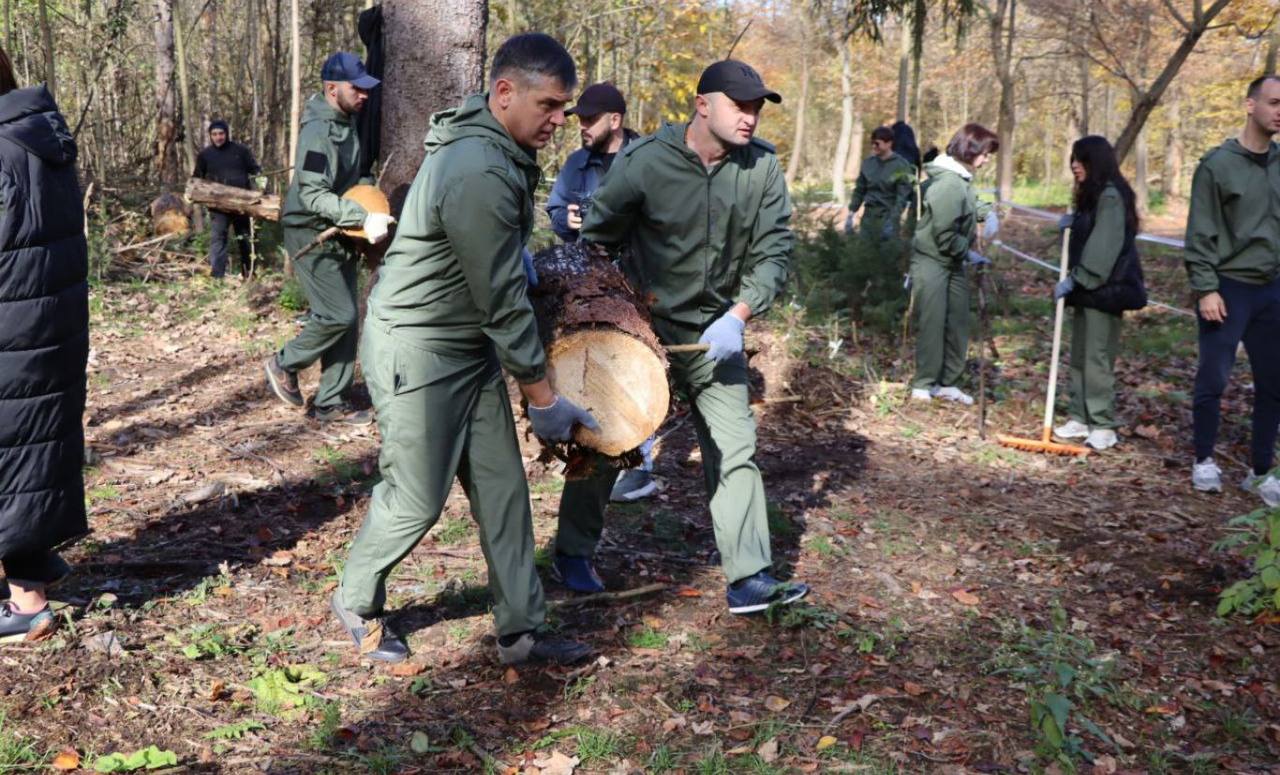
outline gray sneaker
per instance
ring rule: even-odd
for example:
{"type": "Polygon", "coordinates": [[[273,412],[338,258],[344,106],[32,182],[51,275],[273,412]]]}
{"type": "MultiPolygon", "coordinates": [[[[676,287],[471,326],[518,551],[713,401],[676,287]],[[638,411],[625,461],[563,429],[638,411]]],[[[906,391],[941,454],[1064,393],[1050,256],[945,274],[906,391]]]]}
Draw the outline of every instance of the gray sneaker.
{"type": "Polygon", "coordinates": [[[657,492],[658,488],[651,473],[641,468],[636,468],[623,471],[617,479],[610,495],[610,500],[614,502],[631,502],[650,497],[657,492]]]}
{"type": "Polygon", "coordinates": [[[1212,458],[1206,458],[1203,462],[1193,463],[1192,478],[1194,490],[1205,492],[1222,492],[1221,471],[1212,458]]]}
{"type": "Polygon", "coordinates": [[[267,382],[274,395],[284,402],[295,407],[302,407],[305,402],[298,385],[297,373],[285,369],[280,365],[278,354],[273,354],[264,362],[264,370],[267,382]]]}
{"type": "Polygon", "coordinates": [[[1280,479],[1271,474],[1259,475],[1249,474],[1242,483],[1243,489],[1260,497],[1267,506],[1274,507],[1280,504],[1280,479]]]}

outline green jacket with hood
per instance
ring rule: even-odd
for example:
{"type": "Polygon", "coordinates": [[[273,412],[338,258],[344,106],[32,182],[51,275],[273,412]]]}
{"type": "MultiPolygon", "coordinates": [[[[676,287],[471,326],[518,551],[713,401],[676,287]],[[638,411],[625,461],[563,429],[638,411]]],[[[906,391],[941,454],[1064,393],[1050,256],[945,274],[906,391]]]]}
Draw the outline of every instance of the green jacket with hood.
{"type": "Polygon", "coordinates": [[[887,159],[882,160],[876,155],[869,156],[862,164],[849,206],[849,212],[854,213],[864,204],[868,212],[875,210],[885,211],[896,220],[910,201],[915,174],[911,164],[897,153],[891,153],[887,159]]]}
{"type": "Polygon", "coordinates": [[[733,150],[710,170],[684,142],[688,123],[665,123],[656,134],[631,142],[620,152],[597,192],[580,234],[582,239],[607,245],[629,244],[632,252],[624,270],[637,288],[649,300],[656,333],[667,343],[695,342],[703,329],[739,301],[746,303],[754,316],[765,312],[786,283],[793,238],[789,225],[791,206],[782,171],[772,146],[760,139],[733,150]]]}
{"type": "Polygon", "coordinates": [[[952,157],[944,154],[924,166],[929,177],[922,186],[922,215],[916,226],[912,244],[913,252],[953,268],[962,265],[974,240],[977,223],[985,218],[987,208],[980,208],[972,183],[972,173],[952,157]]]}
{"type": "Polygon", "coordinates": [[[1272,142],[1264,160],[1256,157],[1235,139],[1230,139],[1203,156],[1194,174],[1185,237],[1184,259],[1192,289],[1201,296],[1219,288],[1219,275],[1250,284],[1265,284],[1280,278],[1280,146],[1272,142]]]}
{"type": "Polygon", "coordinates": [[[492,343],[503,366],[521,383],[535,382],[545,376],[545,359],[528,294],[521,253],[533,225],[533,194],[541,175],[534,153],[518,145],[488,109],[486,94],[469,96],[461,106],[434,114],[425,142],[426,156],[408,192],[396,232],[369,300],[369,316],[429,351],[450,355],[483,355],[492,343]]]}
{"type": "Polygon", "coordinates": [[[360,145],[353,117],[334,108],[318,93],[308,99],[303,113],[295,158],[293,179],[287,191],[281,213],[281,226],[319,232],[332,226],[359,227],[367,212],[356,202],[340,198],[342,194],[358,183],[372,181],[361,178],[359,169],[360,145]]]}

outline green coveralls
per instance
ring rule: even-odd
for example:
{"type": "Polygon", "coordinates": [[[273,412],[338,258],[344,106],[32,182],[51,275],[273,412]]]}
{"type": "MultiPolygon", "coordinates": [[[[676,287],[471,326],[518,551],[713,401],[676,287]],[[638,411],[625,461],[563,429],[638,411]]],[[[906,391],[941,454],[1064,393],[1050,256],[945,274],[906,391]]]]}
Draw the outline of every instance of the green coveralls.
{"type": "Polygon", "coordinates": [[[383,480],[375,487],[369,513],[351,547],[340,584],[343,606],[364,617],[380,613],[385,603],[387,576],[437,521],[455,476],[461,481],[477,523],[493,598],[496,628],[499,637],[535,629],[546,619],[543,591],[535,571],[532,521],[528,490],[501,364],[522,384],[545,378],[545,361],[529,299],[520,252],[533,224],[533,198],[541,172],[532,153],[519,147],[488,109],[486,95],[473,95],[459,107],[435,114],[426,141],[426,157],[409,191],[398,228],[369,301],[362,356],[382,438],[379,462],[383,480]]]}
{"type": "MultiPolygon", "coordinates": [[[[292,257],[330,226],[359,227],[367,214],[359,204],[340,196],[359,182],[372,182],[359,176],[359,142],[352,117],[332,107],[320,94],[309,98],[302,120],[292,180],[282,208],[283,244],[292,257]]],[[[313,405],[325,408],[340,403],[354,380],[358,330],[357,267],[355,251],[340,236],[329,240],[293,263],[295,274],[309,302],[310,311],[302,331],[280,351],[280,365],[291,372],[305,369],[319,359],[323,370],[313,405]]]]}
{"type": "MultiPolygon", "coordinates": [[[[1073,310],[1070,364],[1070,417],[1093,428],[1111,429],[1117,426],[1114,409],[1114,368],[1123,316],[1077,305],[1073,310]]],[[[1100,195],[1095,214],[1093,227],[1084,246],[1080,261],[1070,272],[1077,286],[1089,290],[1094,290],[1106,283],[1125,244],[1125,211],[1120,194],[1114,186],[1108,185],[1100,195]]]]}
{"type": "Polygon", "coordinates": [[[911,201],[914,175],[914,171],[910,163],[895,153],[891,153],[885,160],[873,154],[863,161],[849,205],[849,213],[856,213],[859,207],[865,207],[859,226],[859,235],[865,239],[877,241],[898,236],[898,225],[903,211],[911,201]],[[886,236],[886,219],[891,225],[886,236]]]}
{"type": "MultiPolygon", "coordinates": [[[[654,330],[664,344],[696,343],[703,330],[739,301],[746,303],[754,316],[765,312],[786,282],[793,239],[789,226],[791,207],[783,176],[771,145],[756,139],[708,170],[684,141],[687,124],[665,124],[655,135],[631,143],[620,153],[596,194],[581,233],[584,240],[610,245],[629,243],[631,259],[624,269],[640,294],[651,298],[654,330]]],[[[749,406],[745,356],[715,364],[700,353],[671,356],[671,377],[676,390],[692,403],[692,415],[700,446],[715,535],[727,579],[732,583],[772,566],[766,503],[761,475],[753,460],[756,446],[755,419],[749,406]]],[[[556,551],[573,556],[592,556],[600,536],[615,470],[600,462],[591,478],[566,483],[560,506],[556,551]]]]}
{"type": "Polygon", "coordinates": [[[923,210],[914,234],[910,270],[916,329],[915,358],[916,371],[911,388],[926,390],[957,385],[963,375],[967,357],[969,313],[969,288],[965,270],[965,261],[975,235],[979,211],[969,172],[948,156],[944,155],[925,166],[930,178],[922,186],[923,210]]]}

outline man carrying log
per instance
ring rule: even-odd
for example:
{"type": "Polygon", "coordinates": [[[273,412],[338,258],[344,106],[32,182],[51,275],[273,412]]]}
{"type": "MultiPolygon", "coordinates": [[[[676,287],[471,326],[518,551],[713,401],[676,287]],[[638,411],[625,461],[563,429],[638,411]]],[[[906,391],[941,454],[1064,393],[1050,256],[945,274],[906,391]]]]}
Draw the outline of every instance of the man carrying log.
{"type": "MultiPolygon", "coordinates": [[[[707,344],[706,352],[671,354],[671,374],[675,387],[692,403],[692,417],[699,441],[716,540],[728,585],[726,595],[730,613],[745,614],[796,601],[809,591],[805,584],[780,582],[773,577],[765,492],[755,462],[755,421],[748,403],[748,381],[742,333],[749,319],[766,311],[786,282],[793,239],[789,226],[791,208],[782,171],[770,144],[754,138],[764,101],[781,102],[751,66],[729,59],[708,66],[698,82],[695,114],[689,123],[665,124],[656,134],[628,144],[595,194],[582,228],[582,239],[610,247],[628,244],[630,256],[623,268],[639,294],[650,299],[654,330],[665,345],[707,344]]],[[[561,503],[556,551],[562,557],[589,567],[601,530],[615,472],[601,460],[589,479],[567,482],[561,503]]]]}
{"type": "MultiPolygon", "coordinates": [[[[251,176],[260,174],[261,168],[248,147],[230,140],[228,123],[220,118],[210,122],[208,133],[210,142],[198,155],[192,176],[243,189],[252,189],[251,176]]],[[[247,215],[210,210],[210,251],[209,256],[211,276],[219,279],[225,276],[228,262],[227,240],[230,229],[234,228],[240,255],[239,271],[242,277],[248,277],[251,269],[250,220],[247,215]]]]}
{"type": "Polygon", "coordinates": [[[368,74],[358,57],[341,51],[330,56],[322,66],[323,94],[310,97],[302,117],[293,177],[280,213],[285,247],[291,257],[308,250],[294,262],[294,271],[309,302],[310,311],[302,332],[264,363],[268,385],[279,399],[298,408],[306,403],[298,387],[297,372],[320,360],[323,373],[309,414],[318,421],[363,425],[372,422],[371,412],[354,408],[345,398],[354,378],[358,331],[357,263],[354,248],[335,238],[312,248],[313,241],[329,227],[362,227],[369,244],[384,240],[394,220],[387,214],[370,212],[341,194],[358,183],[373,183],[359,174],[360,145],[352,117],[364,107],[369,90],[381,82],[368,74]]]}
{"type": "Polygon", "coordinates": [[[509,38],[497,51],[490,72],[490,93],[470,96],[460,106],[434,115],[426,141],[426,156],[407,195],[398,232],[383,261],[379,281],[370,295],[363,342],[364,373],[374,402],[382,442],[379,463],[383,479],[374,489],[368,515],[353,543],[330,607],[364,655],[373,660],[400,661],[408,655],[407,645],[382,622],[387,576],[437,522],[455,477],[461,480],[479,529],[492,595],[500,661],[510,664],[532,660],[568,664],[590,655],[588,646],[542,633],[547,608],[535,566],[530,498],[502,368],[515,377],[526,399],[533,432],[548,440],[567,440],[578,423],[598,430],[592,415],[553,392],[546,377],[546,360],[529,300],[522,251],[533,225],[533,194],[541,175],[535,154],[565,122],[564,110],[576,81],[574,62],[562,45],[547,35],[532,33],[509,38]]]}

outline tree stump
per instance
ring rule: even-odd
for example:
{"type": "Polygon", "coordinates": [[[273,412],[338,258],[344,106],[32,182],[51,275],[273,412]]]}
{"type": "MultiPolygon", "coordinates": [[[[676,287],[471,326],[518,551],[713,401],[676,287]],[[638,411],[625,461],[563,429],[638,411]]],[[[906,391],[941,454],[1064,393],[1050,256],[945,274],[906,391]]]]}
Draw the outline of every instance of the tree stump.
{"type": "Polygon", "coordinates": [[[657,430],[666,417],[670,399],[665,351],[654,333],[646,307],[630,287],[620,269],[613,262],[592,257],[583,245],[556,245],[533,256],[539,282],[530,294],[548,361],[548,378],[554,390],[592,413],[602,429],[597,433],[579,427],[573,441],[609,457],[619,457],[636,449],[657,430]]]}

